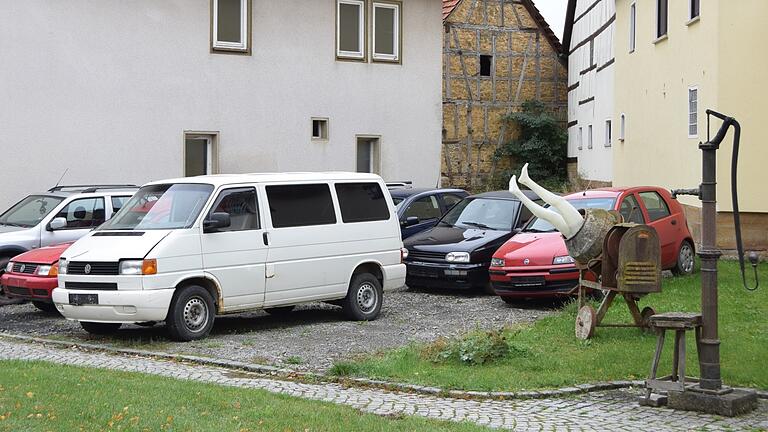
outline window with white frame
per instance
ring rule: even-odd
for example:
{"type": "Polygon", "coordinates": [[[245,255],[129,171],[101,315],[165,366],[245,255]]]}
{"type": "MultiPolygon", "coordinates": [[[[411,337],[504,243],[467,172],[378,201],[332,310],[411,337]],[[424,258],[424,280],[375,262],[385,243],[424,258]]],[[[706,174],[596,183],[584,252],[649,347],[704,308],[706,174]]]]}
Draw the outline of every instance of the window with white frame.
{"type": "Polygon", "coordinates": [[[695,87],[690,87],[688,90],[688,134],[689,138],[698,138],[698,89],[695,87]]]}
{"type": "Polygon", "coordinates": [[[668,31],[668,0],[656,0],[656,38],[658,39],[662,37],[667,35],[668,31]]]}
{"type": "Polygon", "coordinates": [[[630,7],[630,12],[629,35],[629,51],[634,53],[636,45],[636,3],[632,3],[630,7]]]}
{"type": "Polygon", "coordinates": [[[248,52],[249,48],[249,0],[212,0],[212,50],[248,52]]]}
{"type": "Polygon", "coordinates": [[[589,125],[588,128],[588,149],[592,149],[593,147],[593,129],[592,125],[589,125]]]}
{"type": "Polygon", "coordinates": [[[337,0],[337,57],[343,58],[365,60],[365,0],[337,0]]]}
{"type": "Polygon", "coordinates": [[[312,118],[312,140],[328,140],[328,118],[312,118]]]}
{"type": "Polygon", "coordinates": [[[373,60],[382,61],[399,61],[400,41],[400,5],[396,3],[382,2],[373,2],[372,8],[373,14],[372,21],[373,25],[372,34],[373,38],[372,45],[373,51],[372,56],[373,60]]]}
{"type": "Polygon", "coordinates": [[[626,117],[624,113],[622,113],[620,117],[620,131],[619,140],[623,142],[625,139],[626,121],[626,117]]]}
{"type": "Polygon", "coordinates": [[[605,121],[605,141],[604,146],[609,148],[612,144],[612,121],[609,119],[605,121]]]}
{"type": "Polygon", "coordinates": [[[700,15],[700,0],[689,0],[689,20],[693,20],[699,17],[700,15]]]}
{"type": "Polygon", "coordinates": [[[578,134],[578,150],[582,150],[583,148],[583,128],[581,127],[579,127],[578,134]]]}

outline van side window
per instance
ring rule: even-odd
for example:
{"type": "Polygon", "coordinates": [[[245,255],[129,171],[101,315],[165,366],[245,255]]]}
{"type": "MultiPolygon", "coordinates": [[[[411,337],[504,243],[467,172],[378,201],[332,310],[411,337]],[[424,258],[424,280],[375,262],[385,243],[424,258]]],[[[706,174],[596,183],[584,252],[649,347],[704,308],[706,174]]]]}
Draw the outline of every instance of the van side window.
{"type": "Polygon", "coordinates": [[[378,183],[337,183],[335,187],[339,202],[343,222],[346,223],[388,220],[390,217],[390,211],[383,193],[378,183]]]}
{"type": "Polygon", "coordinates": [[[281,185],[265,186],[269,203],[270,212],[273,228],[279,228],[318,225],[335,224],[336,220],[334,207],[329,186],[325,184],[306,184],[302,185],[281,185]]]}
{"type": "Polygon", "coordinates": [[[209,213],[224,212],[230,214],[231,226],[218,229],[219,232],[243,231],[248,230],[256,230],[260,228],[259,217],[256,192],[255,188],[236,188],[223,190],[219,195],[209,213]]]}

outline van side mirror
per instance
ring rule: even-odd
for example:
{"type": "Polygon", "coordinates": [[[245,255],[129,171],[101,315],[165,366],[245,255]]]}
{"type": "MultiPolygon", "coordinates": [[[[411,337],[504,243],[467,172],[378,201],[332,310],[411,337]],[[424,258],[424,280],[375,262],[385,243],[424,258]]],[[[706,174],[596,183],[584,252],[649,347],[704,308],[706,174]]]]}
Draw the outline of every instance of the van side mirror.
{"type": "Polygon", "coordinates": [[[67,222],[66,218],[62,217],[57,217],[52,220],[49,223],[47,227],[48,231],[52,231],[59,230],[67,227],[67,222]]]}
{"type": "Polygon", "coordinates": [[[213,212],[203,223],[203,229],[204,233],[208,233],[215,232],[219,229],[228,227],[231,225],[231,221],[230,214],[225,212],[213,212]]]}
{"type": "Polygon", "coordinates": [[[414,216],[410,216],[405,219],[405,220],[400,223],[404,227],[409,227],[414,225],[419,224],[420,221],[418,217],[414,216]]]}

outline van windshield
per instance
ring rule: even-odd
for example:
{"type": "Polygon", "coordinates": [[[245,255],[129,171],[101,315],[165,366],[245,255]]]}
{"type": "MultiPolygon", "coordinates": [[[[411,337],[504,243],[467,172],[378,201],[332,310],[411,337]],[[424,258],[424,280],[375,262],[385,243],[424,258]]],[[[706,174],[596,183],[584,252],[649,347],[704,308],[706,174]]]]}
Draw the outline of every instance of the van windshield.
{"type": "Polygon", "coordinates": [[[121,209],[115,216],[101,226],[98,230],[142,230],[191,228],[214,189],[212,185],[204,184],[156,184],[142,187],[121,209]]]}
{"type": "Polygon", "coordinates": [[[0,225],[30,228],[36,226],[46,216],[63,201],[62,197],[39,195],[30,195],[25,198],[0,215],[0,225]]]}

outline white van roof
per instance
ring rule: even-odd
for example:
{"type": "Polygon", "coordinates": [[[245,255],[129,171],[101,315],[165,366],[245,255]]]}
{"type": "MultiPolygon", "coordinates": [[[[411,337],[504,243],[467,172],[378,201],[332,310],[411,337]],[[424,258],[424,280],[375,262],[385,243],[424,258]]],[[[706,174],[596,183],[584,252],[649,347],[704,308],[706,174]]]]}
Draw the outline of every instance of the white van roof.
{"type": "Polygon", "coordinates": [[[292,172],[290,173],[259,173],[206,175],[200,176],[160,180],[147,183],[147,185],[156,184],[185,183],[190,184],[210,184],[216,186],[231,184],[250,183],[278,182],[329,181],[347,180],[370,181],[381,181],[381,177],[375,174],[365,173],[341,172],[292,172]]]}

